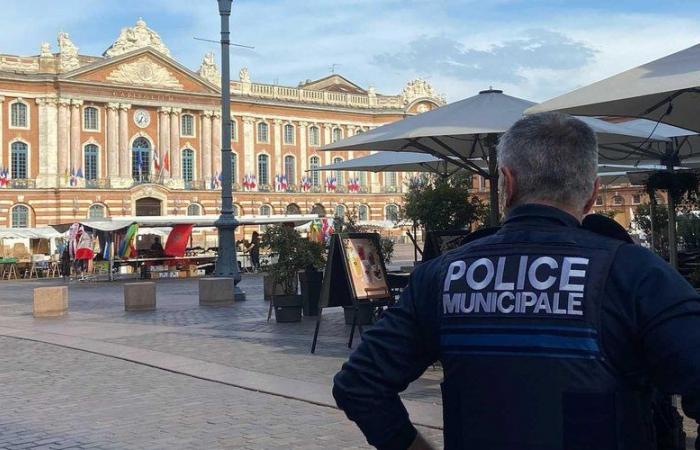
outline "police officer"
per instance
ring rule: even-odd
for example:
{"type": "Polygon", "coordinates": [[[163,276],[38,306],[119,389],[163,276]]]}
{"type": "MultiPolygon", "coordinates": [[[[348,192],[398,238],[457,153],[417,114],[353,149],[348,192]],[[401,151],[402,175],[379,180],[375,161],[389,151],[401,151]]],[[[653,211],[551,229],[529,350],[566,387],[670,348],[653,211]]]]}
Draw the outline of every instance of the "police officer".
{"type": "Polygon", "coordinates": [[[668,264],[644,248],[585,228],[580,221],[590,212],[598,193],[596,136],[588,126],[572,117],[552,112],[524,117],[501,137],[498,149],[501,190],[506,211],[503,227],[417,268],[396,307],[391,308],[374,328],[364,334],[363,341],[334,379],[333,393],[339,406],[361,428],[369,443],[381,449],[430,448],[413,427],[398,394],[435,362],[441,361],[444,371],[443,392],[444,438],[446,449],[493,450],[650,450],[656,448],[651,405],[653,389],[682,396],[685,415],[697,420],[700,415],[700,299],[692,287],[668,264]]]}

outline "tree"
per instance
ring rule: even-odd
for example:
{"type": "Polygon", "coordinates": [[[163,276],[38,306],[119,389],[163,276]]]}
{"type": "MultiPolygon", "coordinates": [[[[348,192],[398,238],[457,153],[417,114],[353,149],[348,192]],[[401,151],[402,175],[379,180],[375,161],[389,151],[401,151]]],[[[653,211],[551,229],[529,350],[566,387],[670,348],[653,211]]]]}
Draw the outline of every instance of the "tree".
{"type": "MultiPolygon", "coordinates": [[[[668,216],[667,209],[663,206],[655,205],[654,210],[653,238],[654,246],[653,251],[660,255],[668,256],[668,216]]],[[[646,203],[637,206],[635,210],[633,223],[648,236],[651,241],[652,235],[652,225],[650,213],[650,204],[646,203]]]]}
{"type": "Polygon", "coordinates": [[[409,191],[405,194],[402,214],[404,218],[411,220],[426,231],[455,230],[470,228],[474,225],[485,222],[488,212],[486,205],[477,197],[470,194],[471,179],[469,175],[459,173],[448,178],[433,176],[425,176],[415,179],[409,186],[409,191]]]}
{"type": "Polygon", "coordinates": [[[380,242],[382,254],[385,265],[390,263],[394,252],[395,245],[393,240],[380,234],[376,227],[359,224],[359,215],[356,208],[352,208],[354,209],[346,211],[345,217],[334,216],[334,229],[335,233],[364,233],[377,232],[380,236],[380,242]]]}

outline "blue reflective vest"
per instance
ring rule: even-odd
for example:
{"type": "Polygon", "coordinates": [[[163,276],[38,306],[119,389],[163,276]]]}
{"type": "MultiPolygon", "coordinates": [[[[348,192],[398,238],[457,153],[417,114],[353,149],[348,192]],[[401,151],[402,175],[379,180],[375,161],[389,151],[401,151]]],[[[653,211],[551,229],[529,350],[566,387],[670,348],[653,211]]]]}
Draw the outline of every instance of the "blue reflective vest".
{"type": "Polygon", "coordinates": [[[333,392],[338,404],[365,434],[369,443],[379,448],[406,449],[416,435],[398,395],[431,364],[439,360],[444,367],[443,396],[445,448],[479,450],[650,450],[655,448],[650,401],[652,385],[664,392],[682,394],[686,415],[696,419],[700,414],[700,300],[694,289],[664,261],[639,246],[584,230],[575,218],[555,208],[539,205],[524,205],[513,209],[500,230],[418,267],[397,306],[390,309],[379,323],[364,334],[362,343],[335,377],[333,392]]]}

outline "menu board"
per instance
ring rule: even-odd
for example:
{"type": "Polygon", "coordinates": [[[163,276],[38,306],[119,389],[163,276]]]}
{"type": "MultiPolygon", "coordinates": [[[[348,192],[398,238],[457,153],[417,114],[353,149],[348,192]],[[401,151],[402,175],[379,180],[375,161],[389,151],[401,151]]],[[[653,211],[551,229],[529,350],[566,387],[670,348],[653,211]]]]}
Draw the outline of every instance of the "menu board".
{"type": "Polygon", "coordinates": [[[341,239],[344,257],[354,296],[357,300],[366,300],[378,298],[386,298],[390,295],[382,258],[376,239],[368,237],[360,237],[342,236],[341,239]]]}

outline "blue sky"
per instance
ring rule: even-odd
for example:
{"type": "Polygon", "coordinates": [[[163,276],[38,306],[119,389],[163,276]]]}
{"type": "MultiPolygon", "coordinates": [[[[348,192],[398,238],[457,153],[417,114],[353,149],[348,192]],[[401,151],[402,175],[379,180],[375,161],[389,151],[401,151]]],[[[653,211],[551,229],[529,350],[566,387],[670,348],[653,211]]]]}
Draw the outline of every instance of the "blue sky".
{"type": "MultiPolygon", "coordinates": [[[[692,0],[618,0],[614,1],[526,0],[234,0],[232,21],[233,41],[255,46],[254,50],[237,49],[232,52],[232,73],[235,78],[240,67],[247,66],[254,81],[290,85],[329,74],[331,64],[338,64],[336,71],[363,86],[374,85],[380,93],[398,93],[409,79],[422,76],[453,101],[472,95],[489,85],[528,100],[540,101],[700,42],[700,2],[692,0]]],[[[121,28],[133,25],[138,17],[143,17],[151,28],[158,32],[177,60],[196,70],[204,53],[218,46],[194,40],[194,36],[218,40],[219,19],[215,0],[0,0],[0,53],[36,55],[42,41],[50,42],[55,51],[57,32],[67,31],[82,53],[100,55],[117,37],[121,28]]]]}

